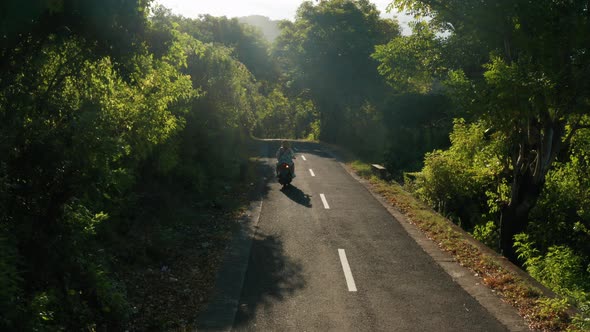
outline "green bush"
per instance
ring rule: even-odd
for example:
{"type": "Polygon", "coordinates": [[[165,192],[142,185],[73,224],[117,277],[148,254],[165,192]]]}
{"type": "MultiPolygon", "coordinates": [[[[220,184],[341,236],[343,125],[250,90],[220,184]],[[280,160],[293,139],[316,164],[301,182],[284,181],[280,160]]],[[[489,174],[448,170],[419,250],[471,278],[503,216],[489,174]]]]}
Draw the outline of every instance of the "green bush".
{"type": "Polygon", "coordinates": [[[515,236],[515,247],[520,259],[523,261],[528,273],[533,277],[558,294],[565,297],[573,305],[579,308],[582,312],[581,316],[577,318],[577,325],[583,326],[589,323],[585,320],[590,318],[590,279],[587,277],[590,272],[590,266],[585,264],[583,258],[575,253],[570,247],[562,245],[549,247],[546,253],[541,253],[535,246],[535,244],[529,235],[523,233],[515,236]]]}
{"type": "Polygon", "coordinates": [[[488,247],[498,251],[499,249],[499,229],[494,221],[489,221],[484,224],[479,224],[475,225],[474,229],[472,235],[473,233],[474,238],[478,240],[488,246],[488,247]]]}
{"type": "Polygon", "coordinates": [[[528,231],[542,251],[546,251],[550,246],[559,245],[568,245],[577,253],[586,258],[586,263],[590,265],[590,176],[590,171],[590,130],[583,130],[574,135],[570,158],[564,162],[556,163],[555,167],[547,174],[544,188],[537,204],[531,212],[531,224],[528,231]]]}
{"type": "Polygon", "coordinates": [[[420,172],[412,173],[414,178],[407,186],[413,189],[420,198],[438,211],[447,216],[471,232],[476,225],[485,225],[490,218],[497,214],[499,209],[494,209],[493,204],[499,204],[498,199],[503,196],[505,185],[500,179],[500,175],[504,169],[504,163],[500,158],[502,146],[502,136],[496,136],[489,138],[484,135],[486,128],[485,122],[468,124],[462,119],[456,119],[453,131],[450,136],[452,146],[446,151],[437,150],[426,154],[423,168],[420,172]]]}

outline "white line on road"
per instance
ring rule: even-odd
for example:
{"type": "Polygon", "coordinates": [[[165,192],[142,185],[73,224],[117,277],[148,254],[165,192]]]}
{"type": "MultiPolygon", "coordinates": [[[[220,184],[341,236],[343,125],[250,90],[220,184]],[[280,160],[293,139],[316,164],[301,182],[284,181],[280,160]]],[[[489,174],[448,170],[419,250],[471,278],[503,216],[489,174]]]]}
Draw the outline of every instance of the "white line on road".
{"type": "Polygon", "coordinates": [[[303,155],[301,155],[301,157],[305,162],[307,160],[305,156],[303,155]]]}
{"type": "Polygon", "coordinates": [[[351,270],[348,262],[346,257],[345,250],[343,249],[338,249],[340,259],[344,273],[348,288],[349,292],[356,292],[357,290],[351,270]]]}
{"type": "Polygon", "coordinates": [[[328,204],[324,194],[320,194],[320,197],[323,203],[325,209],[330,209],[330,206],[328,204]]]}
{"type": "Polygon", "coordinates": [[[312,177],[315,177],[315,174],[313,170],[311,169],[309,169],[309,171],[312,177]]]}

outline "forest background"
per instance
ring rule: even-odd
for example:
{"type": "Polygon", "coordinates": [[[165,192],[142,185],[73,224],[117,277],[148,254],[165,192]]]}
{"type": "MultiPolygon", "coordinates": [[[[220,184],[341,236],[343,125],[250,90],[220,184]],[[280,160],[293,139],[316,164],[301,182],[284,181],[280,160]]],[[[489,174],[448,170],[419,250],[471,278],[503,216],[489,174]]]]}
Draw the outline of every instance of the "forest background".
{"type": "Polygon", "coordinates": [[[248,143],[251,137],[321,140],[348,148],[364,160],[383,163],[408,190],[479,239],[525,269],[588,316],[590,309],[590,87],[590,9],[587,1],[468,1],[395,0],[391,5],[416,16],[411,35],[401,35],[398,22],[383,18],[368,0],[337,0],[301,3],[295,20],[279,22],[280,34],[270,43],[257,28],[233,19],[205,15],[195,19],[181,17],[164,8],[150,6],[151,1],[3,1],[0,5],[0,324],[1,330],[119,329],[129,325],[137,313],[129,299],[131,291],[123,276],[125,267],[146,265],[160,260],[175,225],[161,217],[174,211],[172,201],[191,203],[206,216],[219,207],[219,200],[234,190],[233,184],[248,180],[248,143]]]}

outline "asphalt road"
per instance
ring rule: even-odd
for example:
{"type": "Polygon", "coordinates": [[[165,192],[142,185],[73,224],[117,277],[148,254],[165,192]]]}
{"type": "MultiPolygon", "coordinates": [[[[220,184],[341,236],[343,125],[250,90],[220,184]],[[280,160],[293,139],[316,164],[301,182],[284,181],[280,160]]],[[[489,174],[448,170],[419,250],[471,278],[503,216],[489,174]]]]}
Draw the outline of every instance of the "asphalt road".
{"type": "Polygon", "coordinates": [[[268,179],[256,231],[253,238],[246,272],[231,330],[242,331],[508,331],[505,327],[452,279],[407,233],[400,224],[376,199],[318,144],[308,143],[293,143],[296,150],[296,176],[291,187],[282,189],[272,175],[274,156],[279,142],[265,142],[263,161],[268,179]]]}

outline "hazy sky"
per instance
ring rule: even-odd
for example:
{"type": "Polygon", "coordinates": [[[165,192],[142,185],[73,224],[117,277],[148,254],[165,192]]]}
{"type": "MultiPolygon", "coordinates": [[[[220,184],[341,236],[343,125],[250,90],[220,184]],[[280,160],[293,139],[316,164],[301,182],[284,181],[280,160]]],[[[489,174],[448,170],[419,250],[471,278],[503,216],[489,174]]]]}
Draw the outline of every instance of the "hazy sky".
{"type": "MultiPolygon", "coordinates": [[[[214,16],[220,16],[235,17],[252,15],[254,14],[266,16],[274,20],[283,19],[294,20],[296,11],[303,0],[204,0],[156,0],[155,2],[171,9],[173,13],[182,15],[186,17],[196,17],[200,14],[210,14],[214,16]]],[[[385,8],[394,0],[371,0],[381,12],[383,17],[393,17],[395,13],[386,13],[385,8]]],[[[399,20],[403,22],[408,19],[400,16],[399,20]]]]}

